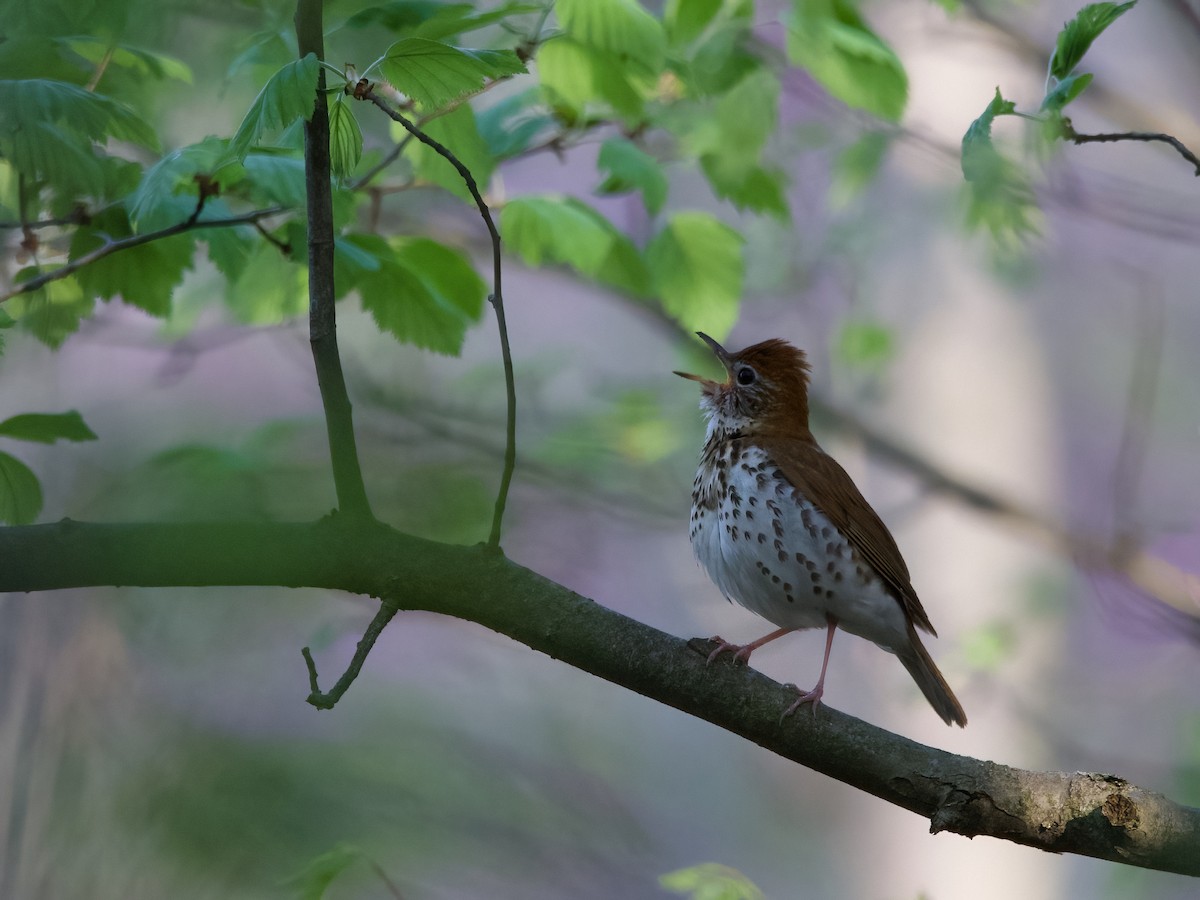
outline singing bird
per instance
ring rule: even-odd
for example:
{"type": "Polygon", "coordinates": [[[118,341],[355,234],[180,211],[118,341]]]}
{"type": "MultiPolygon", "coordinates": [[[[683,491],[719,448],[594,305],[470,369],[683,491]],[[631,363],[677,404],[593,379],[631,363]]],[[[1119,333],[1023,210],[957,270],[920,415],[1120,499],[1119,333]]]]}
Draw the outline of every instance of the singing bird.
{"type": "Polygon", "coordinates": [[[735,662],[746,662],[754,650],[793,631],[822,627],[826,629],[824,657],[816,687],[805,692],[783,713],[787,717],[804,703],[820,704],[835,629],[858,635],[897,655],[936,712],[948,724],[966,725],[966,715],[920,639],[917,629],[937,635],[910,581],[909,571],[891,534],[842,467],[819,447],[809,428],[808,389],[810,367],[803,351],[780,339],[770,339],[732,354],[706,334],[699,333],[729,374],[723,383],[679,371],[674,374],[701,383],[701,407],[707,418],[707,434],[692,492],[690,539],[697,558],[724,595],[779,627],[751,644],[735,645],[720,638],[708,661],[732,651],[735,662]]]}

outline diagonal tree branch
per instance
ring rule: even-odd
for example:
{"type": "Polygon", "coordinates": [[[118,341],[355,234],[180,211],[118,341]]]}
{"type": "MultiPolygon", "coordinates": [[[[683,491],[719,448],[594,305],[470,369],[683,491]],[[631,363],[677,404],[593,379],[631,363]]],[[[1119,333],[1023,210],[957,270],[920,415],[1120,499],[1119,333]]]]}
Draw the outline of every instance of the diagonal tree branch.
{"type": "Polygon", "coordinates": [[[499,549],[503,518],[516,461],[516,399],[513,366],[503,301],[502,278],[501,238],[488,205],[484,200],[471,172],[448,148],[426,134],[374,92],[374,84],[354,92],[357,98],[370,101],[417,139],[428,146],[449,162],[462,178],[478,209],[491,238],[493,261],[493,290],[490,300],[496,315],[500,340],[507,399],[506,422],[506,439],[503,470],[494,508],[492,524],[487,546],[494,551],[499,549]]]}
{"type": "Polygon", "coordinates": [[[155,231],[134,235],[105,243],[88,253],[56,269],[50,270],[17,285],[0,297],[0,303],[20,294],[37,290],[49,283],[69,276],[100,259],[115,253],[193,230],[228,227],[257,223],[261,220],[290,211],[287,207],[277,206],[253,211],[240,215],[216,219],[201,219],[197,212],[177,224],[155,231]]]}
{"type": "Polygon", "coordinates": [[[824,706],[813,716],[779,717],[795,692],[750,669],[724,664],[706,667],[707,641],[686,642],[618,614],[480,546],[462,547],[415,539],[374,521],[335,516],[310,524],[91,524],[72,522],[0,529],[0,591],[33,591],[106,585],[165,586],[271,585],[336,589],[380,597],[398,609],[422,609],[476,622],[575,667],[710,722],[778,754],[930,819],[932,831],[991,836],[1053,852],[1068,852],[1187,875],[1200,876],[1200,809],[1184,806],[1111,775],[1028,771],[957,755],[920,744],[824,706]]]}

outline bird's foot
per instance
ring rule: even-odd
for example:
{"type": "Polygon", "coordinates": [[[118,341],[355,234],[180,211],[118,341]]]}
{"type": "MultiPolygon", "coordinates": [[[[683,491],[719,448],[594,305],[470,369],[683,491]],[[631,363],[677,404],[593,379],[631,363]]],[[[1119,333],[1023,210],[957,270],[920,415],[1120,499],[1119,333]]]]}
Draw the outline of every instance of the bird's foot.
{"type": "Polygon", "coordinates": [[[713,636],[708,640],[719,645],[708,655],[706,664],[711,665],[723,652],[733,652],[733,665],[747,664],[751,653],[756,648],[752,645],[739,645],[725,641],[721,636],[713,636]]]}
{"type": "Polygon", "coordinates": [[[812,712],[815,718],[816,710],[823,695],[823,683],[819,683],[810,691],[803,691],[793,684],[785,685],[796,691],[799,696],[783,713],[780,718],[781,722],[796,711],[799,707],[805,704],[811,704],[812,712]]]}

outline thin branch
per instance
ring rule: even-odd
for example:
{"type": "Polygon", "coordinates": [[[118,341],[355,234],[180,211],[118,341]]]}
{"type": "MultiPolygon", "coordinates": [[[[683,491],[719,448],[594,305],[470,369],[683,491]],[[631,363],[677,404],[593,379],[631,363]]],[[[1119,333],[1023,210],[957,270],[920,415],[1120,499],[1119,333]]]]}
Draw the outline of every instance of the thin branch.
{"type": "MultiPolygon", "coordinates": [[[[333,222],[328,104],[325,92],[325,69],[320,67],[313,115],[304,123],[307,218],[307,250],[309,277],[309,337],[324,412],[331,464],[339,510],[349,515],[371,518],[372,514],[365,487],[356,445],[351,405],[346,386],[337,342],[334,267],[335,238],[333,222]]],[[[324,56],[322,21],[322,0],[298,0],[295,21],[300,57],[313,53],[321,60],[324,56]]]]}
{"type": "Polygon", "coordinates": [[[37,290],[54,281],[70,276],[84,267],[112,254],[190,231],[211,228],[232,227],[255,223],[262,219],[288,212],[288,207],[278,206],[257,210],[236,216],[207,220],[199,219],[195,213],[185,220],[161,230],[134,235],[104,243],[94,250],[56,269],[50,270],[17,285],[0,297],[0,303],[20,294],[37,290]]]}
{"type": "Polygon", "coordinates": [[[930,819],[931,831],[990,836],[1056,853],[1073,853],[1141,867],[1200,876],[1200,809],[1183,806],[1113,775],[1027,771],[950,753],[909,740],[823,705],[814,715],[795,715],[780,723],[780,713],[795,697],[794,691],[745,666],[706,665],[707,641],[685,642],[608,609],[485,548],[448,545],[405,535],[379,523],[329,516],[315,523],[94,524],[71,522],[0,529],[0,593],[118,585],[146,587],[260,585],[332,589],[379,597],[398,608],[430,611],[478,623],[574,667],[712,723],[784,757],[930,819]]]}
{"type": "Polygon", "coordinates": [[[507,398],[506,421],[506,440],[503,471],[494,507],[493,518],[487,546],[494,551],[499,549],[503,517],[515,466],[516,395],[512,361],[503,302],[502,285],[501,239],[488,205],[484,200],[471,172],[449,149],[423,132],[402,114],[374,92],[374,84],[355,95],[373,103],[414,137],[432,149],[446,160],[456,169],[474,200],[491,238],[493,261],[493,291],[489,298],[496,315],[500,339],[507,398]]]}
{"type": "Polygon", "coordinates": [[[1083,134],[1076,132],[1068,120],[1063,121],[1063,136],[1077,145],[1089,143],[1128,141],[1161,142],[1169,144],[1186,160],[1195,168],[1194,175],[1200,178],[1200,160],[1180,139],[1165,133],[1131,131],[1125,132],[1093,134],[1083,134]]]}
{"type": "Polygon", "coordinates": [[[309,647],[303,647],[302,652],[308,670],[310,690],[306,702],[319,709],[332,709],[354,682],[381,632],[398,612],[398,607],[391,603],[385,601],[369,624],[361,640],[357,643],[355,652],[345,672],[328,692],[322,692],[319,687],[317,669],[309,647]]]}

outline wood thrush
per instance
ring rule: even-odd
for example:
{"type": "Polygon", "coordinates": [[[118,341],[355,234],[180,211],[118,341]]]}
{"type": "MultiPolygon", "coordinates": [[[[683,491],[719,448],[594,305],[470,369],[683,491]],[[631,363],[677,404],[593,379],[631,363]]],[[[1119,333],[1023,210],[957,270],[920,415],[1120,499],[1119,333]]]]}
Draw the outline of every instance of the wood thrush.
{"type": "Polygon", "coordinates": [[[690,539],[699,561],[725,596],[774,623],[778,629],[751,643],[736,646],[720,638],[708,661],[729,650],[742,663],[759,647],[795,630],[823,627],[827,629],[822,671],[815,687],[801,695],[783,714],[788,716],[804,703],[820,703],[834,633],[838,626],[896,655],[944,722],[965,726],[966,715],[921,641],[916,629],[937,635],[910,582],[908,569],[892,536],[842,467],[820,448],[809,429],[808,391],[810,367],[803,352],[782,340],[768,340],[732,354],[707,335],[699,333],[726,369],[729,377],[720,383],[682,372],[674,373],[702,384],[701,408],[708,418],[707,434],[693,488],[690,539]]]}

